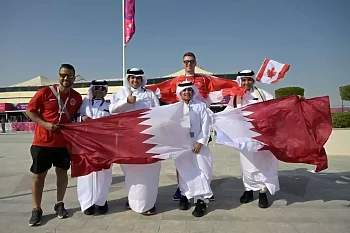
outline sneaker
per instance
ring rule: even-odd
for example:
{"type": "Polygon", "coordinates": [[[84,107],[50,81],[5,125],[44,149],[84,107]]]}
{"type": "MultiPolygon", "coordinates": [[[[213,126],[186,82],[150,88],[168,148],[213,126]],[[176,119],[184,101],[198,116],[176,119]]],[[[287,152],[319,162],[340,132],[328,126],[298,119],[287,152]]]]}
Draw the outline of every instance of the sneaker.
{"type": "Polygon", "coordinates": [[[56,210],[56,213],[58,217],[58,218],[62,219],[67,217],[68,215],[68,211],[65,209],[64,204],[65,203],[61,202],[56,204],[55,203],[54,210],[55,212],[56,210]]]}
{"type": "Polygon", "coordinates": [[[181,196],[181,192],[179,188],[177,188],[176,191],[173,196],[173,201],[180,201],[182,194],[181,196]]]}
{"type": "Polygon", "coordinates": [[[29,221],[29,226],[37,226],[41,224],[41,221],[43,212],[41,208],[37,208],[39,209],[33,209],[32,211],[32,215],[29,221]]]}
{"type": "Polygon", "coordinates": [[[207,207],[205,202],[201,200],[198,200],[195,206],[195,208],[193,212],[192,211],[192,215],[196,217],[200,217],[204,216],[207,207]]]}
{"type": "Polygon", "coordinates": [[[254,197],[252,189],[251,191],[245,191],[241,197],[240,198],[240,203],[244,204],[247,203],[248,203],[254,200],[254,197]]]}
{"type": "Polygon", "coordinates": [[[209,199],[209,201],[215,201],[215,198],[213,194],[209,199]]]}
{"type": "Polygon", "coordinates": [[[95,210],[95,206],[93,204],[92,206],[85,210],[84,213],[86,215],[93,215],[95,210]]]}
{"type": "Polygon", "coordinates": [[[259,201],[258,206],[261,208],[267,208],[268,206],[268,201],[266,193],[259,193],[259,201]]]}
{"type": "Polygon", "coordinates": [[[190,206],[190,202],[188,200],[186,196],[181,196],[179,204],[179,209],[182,210],[188,210],[190,206]]]}
{"type": "Polygon", "coordinates": [[[104,206],[98,206],[98,213],[101,215],[106,214],[108,211],[108,206],[107,201],[106,201],[104,206]]]}
{"type": "Polygon", "coordinates": [[[156,213],[156,208],[154,205],[154,207],[147,211],[141,214],[147,216],[155,215],[156,213]]]}

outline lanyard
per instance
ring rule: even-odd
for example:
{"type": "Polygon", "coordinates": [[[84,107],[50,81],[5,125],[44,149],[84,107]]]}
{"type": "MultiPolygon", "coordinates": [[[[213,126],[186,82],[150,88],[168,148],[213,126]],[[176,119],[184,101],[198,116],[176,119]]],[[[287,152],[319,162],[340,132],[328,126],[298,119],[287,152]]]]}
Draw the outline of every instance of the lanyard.
{"type": "Polygon", "coordinates": [[[59,91],[59,87],[57,85],[57,95],[56,97],[58,101],[59,109],[59,119],[58,124],[60,124],[63,112],[64,114],[66,109],[67,111],[66,106],[67,105],[69,98],[70,92],[69,90],[68,95],[63,106],[60,104],[62,104],[60,95],[59,91]]]}
{"type": "Polygon", "coordinates": [[[102,101],[96,112],[96,116],[93,112],[93,109],[92,109],[94,105],[94,100],[93,98],[90,102],[89,100],[89,107],[91,114],[91,115],[94,120],[97,116],[97,114],[104,103],[105,102],[104,98],[102,101]]]}

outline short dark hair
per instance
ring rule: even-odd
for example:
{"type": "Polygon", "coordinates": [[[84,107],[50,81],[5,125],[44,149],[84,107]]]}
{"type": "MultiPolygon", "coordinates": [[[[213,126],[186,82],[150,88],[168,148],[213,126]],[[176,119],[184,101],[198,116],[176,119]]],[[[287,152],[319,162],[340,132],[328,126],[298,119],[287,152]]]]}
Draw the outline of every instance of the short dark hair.
{"type": "Polygon", "coordinates": [[[196,57],[194,53],[190,52],[186,52],[183,56],[183,58],[186,56],[188,56],[193,57],[196,61],[196,57]]]}
{"type": "Polygon", "coordinates": [[[74,71],[73,72],[75,76],[75,69],[73,65],[69,64],[61,64],[60,68],[59,69],[60,71],[63,67],[64,68],[74,71]]]}

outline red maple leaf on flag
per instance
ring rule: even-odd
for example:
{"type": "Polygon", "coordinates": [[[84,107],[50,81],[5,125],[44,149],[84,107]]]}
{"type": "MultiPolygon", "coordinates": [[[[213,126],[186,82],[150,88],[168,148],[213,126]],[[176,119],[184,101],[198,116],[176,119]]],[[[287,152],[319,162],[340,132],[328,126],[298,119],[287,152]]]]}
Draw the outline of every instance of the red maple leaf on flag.
{"type": "Polygon", "coordinates": [[[267,77],[272,78],[276,75],[277,71],[276,73],[274,66],[272,69],[268,69],[267,72],[267,77]]]}

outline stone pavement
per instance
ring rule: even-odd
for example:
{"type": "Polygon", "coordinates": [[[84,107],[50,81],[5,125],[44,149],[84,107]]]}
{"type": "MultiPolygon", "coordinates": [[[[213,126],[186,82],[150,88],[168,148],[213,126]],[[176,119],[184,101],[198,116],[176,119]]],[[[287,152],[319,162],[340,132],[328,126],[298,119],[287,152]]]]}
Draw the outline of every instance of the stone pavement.
{"type": "Polygon", "coordinates": [[[31,160],[29,149],[33,134],[16,134],[0,135],[0,233],[7,233],[109,233],[113,232],[120,233],[130,232],[135,233],[186,233],[233,232],[262,233],[269,232],[290,233],[315,232],[320,233],[327,232],[350,233],[350,156],[330,156],[328,170],[319,174],[315,174],[307,170],[315,167],[298,164],[290,164],[280,163],[280,180],[281,190],[274,196],[269,199],[273,203],[269,209],[259,209],[256,201],[242,206],[238,201],[243,189],[238,153],[221,146],[213,146],[212,151],[214,155],[214,179],[211,184],[217,200],[210,203],[208,214],[201,218],[196,218],[191,215],[192,208],[188,211],[181,211],[177,209],[177,202],[172,201],[172,195],[175,189],[176,176],[173,161],[162,161],[162,167],[158,200],[157,205],[158,215],[146,217],[124,209],[126,200],[122,173],[119,166],[115,165],[113,169],[114,176],[109,198],[110,212],[105,216],[84,216],[79,209],[76,192],[76,179],[70,179],[65,200],[65,206],[69,209],[71,217],[63,220],[55,218],[52,209],[56,199],[55,176],[52,170],[47,177],[43,200],[44,217],[42,225],[31,229],[28,224],[32,206],[31,191],[31,175],[29,171],[31,160]]]}

